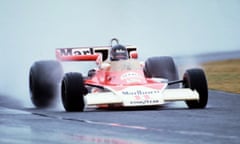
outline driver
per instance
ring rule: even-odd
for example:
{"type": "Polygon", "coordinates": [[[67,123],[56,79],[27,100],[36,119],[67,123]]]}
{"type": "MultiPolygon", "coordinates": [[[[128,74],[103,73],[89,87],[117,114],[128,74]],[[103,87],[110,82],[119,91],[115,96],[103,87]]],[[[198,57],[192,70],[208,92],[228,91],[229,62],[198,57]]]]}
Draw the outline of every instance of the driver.
{"type": "Polygon", "coordinates": [[[113,61],[126,60],[129,58],[127,48],[119,44],[116,45],[111,48],[110,55],[110,61],[113,61]]]}
{"type": "MultiPolygon", "coordinates": [[[[108,60],[104,60],[106,61],[102,62],[102,55],[100,54],[97,59],[96,62],[99,67],[99,69],[103,69],[107,71],[110,70],[111,66],[111,62],[116,62],[122,60],[128,60],[129,58],[129,56],[127,48],[124,46],[119,44],[117,39],[115,38],[114,37],[111,41],[111,48],[109,54],[110,55],[108,60]],[[117,44],[113,46],[113,41],[116,41],[117,44]]],[[[96,69],[93,69],[88,72],[88,76],[91,77],[94,75],[95,75],[96,69]]]]}
{"type": "MultiPolygon", "coordinates": [[[[111,41],[111,48],[109,54],[110,55],[108,60],[104,60],[106,61],[102,62],[102,55],[100,54],[97,59],[96,62],[96,63],[99,67],[97,68],[102,69],[103,69],[107,71],[110,70],[111,66],[111,62],[116,62],[122,60],[128,60],[129,58],[129,56],[127,48],[124,46],[119,44],[117,39],[115,38],[114,37],[111,41]],[[112,44],[115,40],[117,44],[113,46],[112,44]]],[[[95,75],[96,69],[93,69],[88,71],[88,76],[91,77],[94,75],[95,75]]]]}
{"type": "Polygon", "coordinates": [[[109,70],[111,67],[111,62],[117,62],[115,61],[125,60],[129,59],[128,51],[126,47],[122,45],[120,45],[116,39],[111,40],[113,41],[116,40],[117,44],[113,46],[112,45],[110,51],[109,56],[110,54],[109,60],[107,60],[100,64],[100,69],[102,69],[109,70]]]}

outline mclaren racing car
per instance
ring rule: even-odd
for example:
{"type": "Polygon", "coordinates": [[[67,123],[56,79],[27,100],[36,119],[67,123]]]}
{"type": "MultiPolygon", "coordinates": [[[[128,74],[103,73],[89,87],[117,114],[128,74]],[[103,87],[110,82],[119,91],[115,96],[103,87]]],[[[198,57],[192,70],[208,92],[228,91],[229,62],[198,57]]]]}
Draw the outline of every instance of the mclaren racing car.
{"type": "Polygon", "coordinates": [[[128,45],[126,46],[120,45],[117,39],[111,39],[111,46],[95,47],[63,48],[56,49],[56,54],[57,60],[48,60],[38,61],[33,64],[30,69],[29,83],[31,99],[33,103],[36,107],[49,107],[55,99],[57,95],[61,94],[62,103],[66,111],[83,111],[89,106],[96,106],[101,107],[105,106],[118,107],[126,107],[159,106],[171,101],[185,101],[189,108],[205,108],[208,100],[208,90],[207,81],[203,69],[189,69],[185,71],[182,79],[179,79],[178,72],[172,57],[166,56],[149,57],[146,61],[142,62],[138,60],[137,47],[128,45]],[[61,63],[65,61],[96,61],[96,67],[89,70],[85,76],[79,72],[69,72],[65,74],[61,63]]]}

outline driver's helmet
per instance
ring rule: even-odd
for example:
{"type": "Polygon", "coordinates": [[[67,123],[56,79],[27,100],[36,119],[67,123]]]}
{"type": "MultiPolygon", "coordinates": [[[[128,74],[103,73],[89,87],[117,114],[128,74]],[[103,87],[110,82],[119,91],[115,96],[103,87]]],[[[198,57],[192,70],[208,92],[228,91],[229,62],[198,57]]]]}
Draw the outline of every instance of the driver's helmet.
{"type": "Polygon", "coordinates": [[[110,56],[110,60],[112,61],[125,60],[129,58],[127,48],[119,44],[116,45],[111,48],[110,56]]]}

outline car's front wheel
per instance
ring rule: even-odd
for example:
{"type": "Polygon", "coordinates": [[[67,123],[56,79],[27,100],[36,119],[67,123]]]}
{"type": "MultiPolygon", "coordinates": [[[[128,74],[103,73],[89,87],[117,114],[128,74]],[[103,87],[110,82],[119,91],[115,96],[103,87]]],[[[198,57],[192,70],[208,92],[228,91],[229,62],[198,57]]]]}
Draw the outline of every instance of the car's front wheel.
{"type": "Polygon", "coordinates": [[[201,69],[189,69],[188,71],[187,69],[183,77],[184,82],[183,83],[183,87],[185,88],[189,88],[198,92],[199,96],[199,100],[189,100],[185,101],[188,107],[191,108],[205,108],[207,104],[208,100],[208,87],[207,82],[204,71],[201,69]]]}
{"type": "Polygon", "coordinates": [[[62,95],[62,102],[64,107],[66,111],[74,112],[75,111],[83,111],[84,109],[85,104],[84,101],[84,96],[87,92],[87,90],[84,85],[84,82],[82,74],[78,73],[66,73],[62,81],[61,91],[62,95]]]}

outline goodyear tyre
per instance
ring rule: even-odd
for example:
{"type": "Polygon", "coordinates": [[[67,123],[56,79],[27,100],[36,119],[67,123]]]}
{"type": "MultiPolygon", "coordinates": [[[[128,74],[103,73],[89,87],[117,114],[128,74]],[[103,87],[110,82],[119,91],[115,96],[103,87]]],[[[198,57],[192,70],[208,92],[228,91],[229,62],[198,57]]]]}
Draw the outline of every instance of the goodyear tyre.
{"type": "MultiPolygon", "coordinates": [[[[168,79],[168,81],[172,81],[177,80],[179,79],[178,72],[174,62],[173,58],[169,56],[160,56],[158,57],[152,57],[148,58],[145,62],[144,69],[144,73],[146,77],[151,78],[151,77],[162,78],[168,79]]],[[[167,88],[179,88],[179,84],[177,84],[175,85],[170,86],[167,88]]]]}
{"type": "Polygon", "coordinates": [[[62,81],[61,91],[62,95],[62,102],[64,107],[66,111],[72,112],[79,111],[83,111],[84,109],[85,104],[84,101],[84,96],[87,92],[87,90],[84,85],[84,82],[82,74],[78,73],[66,73],[62,81]]]}
{"type": "Polygon", "coordinates": [[[29,78],[29,85],[31,100],[34,105],[38,108],[43,108],[51,106],[57,96],[61,81],[63,73],[63,70],[61,64],[57,61],[51,60],[48,60],[44,61],[38,61],[33,64],[30,69],[29,78]]]}
{"type": "Polygon", "coordinates": [[[189,69],[191,70],[187,70],[184,74],[183,79],[184,80],[183,85],[184,88],[189,88],[193,90],[196,90],[199,94],[199,100],[193,100],[185,101],[188,107],[191,108],[205,108],[207,104],[208,100],[208,87],[207,82],[204,71],[201,69],[189,69]]]}

